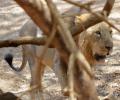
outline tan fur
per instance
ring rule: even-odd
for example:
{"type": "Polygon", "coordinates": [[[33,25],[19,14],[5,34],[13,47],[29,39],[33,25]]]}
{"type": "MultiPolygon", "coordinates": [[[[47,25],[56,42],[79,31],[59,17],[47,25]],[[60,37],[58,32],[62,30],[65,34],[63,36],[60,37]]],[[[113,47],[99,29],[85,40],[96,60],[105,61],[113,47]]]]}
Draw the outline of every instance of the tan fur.
{"type": "Polygon", "coordinates": [[[103,22],[98,24],[94,26],[93,26],[84,32],[82,32],[79,36],[79,40],[78,45],[81,50],[85,56],[88,61],[92,66],[98,64],[99,62],[100,61],[96,61],[95,57],[94,59],[94,54],[97,53],[101,55],[109,55],[110,51],[111,52],[113,45],[112,37],[111,28],[105,23],[103,22]],[[101,36],[98,36],[100,35],[95,32],[100,32],[101,34],[101,36]],[[111,49],[109,50],[105,47],[110,47],[111,49]]]}

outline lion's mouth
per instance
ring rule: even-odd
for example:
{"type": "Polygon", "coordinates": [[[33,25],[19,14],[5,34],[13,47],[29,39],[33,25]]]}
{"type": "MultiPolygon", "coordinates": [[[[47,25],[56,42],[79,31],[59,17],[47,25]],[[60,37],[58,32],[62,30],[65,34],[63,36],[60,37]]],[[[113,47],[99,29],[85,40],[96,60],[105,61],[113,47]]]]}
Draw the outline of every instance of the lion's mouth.
{"type": "Polygon", "coordinates": [[[96,60],[97,61],[104,60],[106,57],[106,55],[95,54],[94,57],[96,60]]]}

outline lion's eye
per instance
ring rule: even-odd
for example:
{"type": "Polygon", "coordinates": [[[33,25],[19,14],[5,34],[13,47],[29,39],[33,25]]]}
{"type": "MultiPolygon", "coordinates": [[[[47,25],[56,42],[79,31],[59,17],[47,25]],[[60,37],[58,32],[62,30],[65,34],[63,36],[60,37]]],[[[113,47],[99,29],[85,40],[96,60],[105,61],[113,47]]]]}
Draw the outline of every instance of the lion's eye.
{"type": "Polygon", "coordinates": [[[101,32],[99,31],[94,32],[99,36],[101,35],[101,32]]]}

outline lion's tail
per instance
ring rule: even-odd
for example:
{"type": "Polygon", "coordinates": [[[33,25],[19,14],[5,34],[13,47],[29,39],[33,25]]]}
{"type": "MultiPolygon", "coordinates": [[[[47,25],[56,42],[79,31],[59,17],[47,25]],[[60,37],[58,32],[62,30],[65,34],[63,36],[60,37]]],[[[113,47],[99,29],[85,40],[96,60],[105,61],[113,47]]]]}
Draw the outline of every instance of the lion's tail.
{"type": "Polygon", "coordinates": [[[10,53],[6,54],[4,58],[5,60],[9,65],[12,69],[18,72],[22,71],[25,67],[27,62],[27,57],[25,56],[24,47],[21,48],[23,49],[22,52],[23,52],[22,57],[23,61],[22,59],[22,63],[20,67],[14,67],[13,62],[13,55],[10,53]]]}

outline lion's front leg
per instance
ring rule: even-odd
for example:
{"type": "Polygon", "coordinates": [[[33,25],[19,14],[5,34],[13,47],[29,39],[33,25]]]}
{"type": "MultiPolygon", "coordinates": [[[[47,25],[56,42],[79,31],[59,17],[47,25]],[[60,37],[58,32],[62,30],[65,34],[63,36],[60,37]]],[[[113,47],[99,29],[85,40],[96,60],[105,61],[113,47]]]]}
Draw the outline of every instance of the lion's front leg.
{"type": "Polygon", "coordinates": [[[62,93],[66,96],[70,95],[69,94],[68,89],[68,84],[67,73],[67,69],[65,65],[60,58],[58,53],[57,50],[55,54],[54,61],[53,70],[55,74],[58,78],[58,80],[61,86],[62,93]]]}

